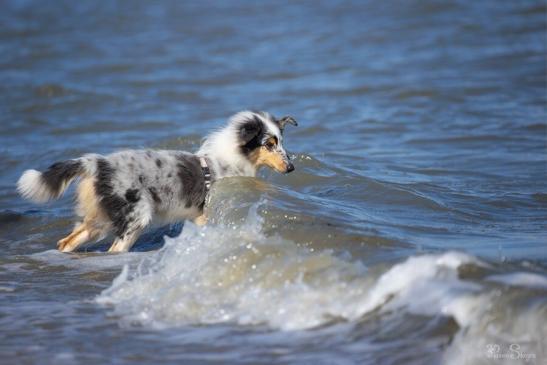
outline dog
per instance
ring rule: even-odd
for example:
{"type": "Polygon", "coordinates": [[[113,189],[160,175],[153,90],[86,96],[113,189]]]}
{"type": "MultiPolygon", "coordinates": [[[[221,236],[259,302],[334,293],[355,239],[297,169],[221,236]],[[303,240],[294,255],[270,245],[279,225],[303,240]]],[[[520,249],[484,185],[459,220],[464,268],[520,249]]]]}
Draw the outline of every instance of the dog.
{"type": "Polygon", "coordinates": [[[79,158],[55,163],[43,172],[31,169],[24,172],[17,183],[18,192],[25,198],[40,203],[59,198],[73,180],[79,178],[76,212],[81,219],[70,234],[58,242],[58,249],[63,252],[72,252],[88,241],[99,241],[113,232],[115,239],[107,252],[125,252],[129,250],[146,227],[155,222],[169,223],[189,219],[202,226],[208,220],[204,213],[206,198],[212,184],[223,178],[237,176],[254,177],[261,166],[267,166],[281,173],[289,173],[295,169],[283,146],[283,130],[288,123],[297,126],[296,120],[289,116],[278,119],[264,111],[242,111],[232,116],[225,127],[207,136],[196,154],[174,150],[124,150],[107,155],[87,154],[79,158]]]}

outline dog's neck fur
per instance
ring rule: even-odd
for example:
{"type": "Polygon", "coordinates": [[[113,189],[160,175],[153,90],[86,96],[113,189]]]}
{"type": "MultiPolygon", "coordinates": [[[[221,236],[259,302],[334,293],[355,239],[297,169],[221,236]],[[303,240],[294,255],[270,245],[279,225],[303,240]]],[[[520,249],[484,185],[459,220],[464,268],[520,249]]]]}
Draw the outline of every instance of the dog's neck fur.
{"type": "Polygon", "coordinates": [[[233,122],[219,131],[214,132],[205,139],[202,145],[196,154],[207,158],[214,181],[225,177],[242,176],[254,177],[256,174],[256,167],[243,154],[240,149],[237,138],[237,129],[233,122]]]}

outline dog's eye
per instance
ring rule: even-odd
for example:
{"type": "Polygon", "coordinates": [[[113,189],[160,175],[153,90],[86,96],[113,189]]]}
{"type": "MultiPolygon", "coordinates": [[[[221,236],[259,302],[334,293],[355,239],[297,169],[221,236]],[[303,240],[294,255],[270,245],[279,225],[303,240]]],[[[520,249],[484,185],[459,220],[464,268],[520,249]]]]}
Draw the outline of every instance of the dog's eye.
{"type": "Polygon", "coordinates": [[[268,140],[265,145],[266,147],[267,148],[271,150],[275,148],[275,142],[271,140],[268,140]]]}

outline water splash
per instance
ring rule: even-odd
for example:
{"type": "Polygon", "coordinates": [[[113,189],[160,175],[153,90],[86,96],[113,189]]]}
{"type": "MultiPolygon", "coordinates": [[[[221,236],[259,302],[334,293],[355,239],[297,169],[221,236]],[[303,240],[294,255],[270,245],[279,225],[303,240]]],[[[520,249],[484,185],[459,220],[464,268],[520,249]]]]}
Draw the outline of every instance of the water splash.
{"type": "Polygon", "coordinates": [[[279,236],[266,236],[262,231],[263,220],[257,212],[258,204],[249,210],[247,218],[242,225],[211,225],[203,228],[187,223],[179,237],[167,239],[164,248],[151,258],[144,260],[135,271],[126,267],[110,287],[96,299],[100,303],[111,305],[116,315],[120,316],[124,324],[137,324],[154,327],[168,327],[189,324],[205,324],[226,322],[248,325],[264,324],[272,328],[287,330],[305,329],[327,324],[335,320],[353,321],[378,308],[400,308],[417,313],[431,314],[435,312],[453,316],[464,325],[476,306],[467,297],[478,289],[478,285],[459,280],[457,270],[464,263],[480,263],[476,258],[458,253],[413,257],[382,273],[371,274],[361,262],[339,257],[331,250],[313,252],[279,236]]]}

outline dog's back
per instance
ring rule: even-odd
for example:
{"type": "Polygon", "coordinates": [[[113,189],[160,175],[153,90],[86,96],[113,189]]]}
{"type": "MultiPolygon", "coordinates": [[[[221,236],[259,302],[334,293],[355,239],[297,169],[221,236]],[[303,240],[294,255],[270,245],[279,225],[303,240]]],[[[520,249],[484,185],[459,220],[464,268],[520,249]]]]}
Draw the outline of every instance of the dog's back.
{"type": "Polygon", "coordinates": [[[78,214],[84,219],[70,235],[59,241],[59,249],[63,251],[73,251],[80,245],[87,241],[102,238],[111,231],[118,237],[110,249],[114,251],[126,251],[145,227],[155,218],[164,222],[170,222],[197,218],[202,212],[206,194],[204,178],[198,156],[189,153],[176,151],[127,150],[104,156],[94,154],[86,155],[80,158],[56,163],[43,172],[32,170],[25,171],[18,182],[18,189],[22,196],[37,202],[45,202],[49,200],[59,198],[73,180],[80,177],[81,181],[78,188],[78,214]]]}

